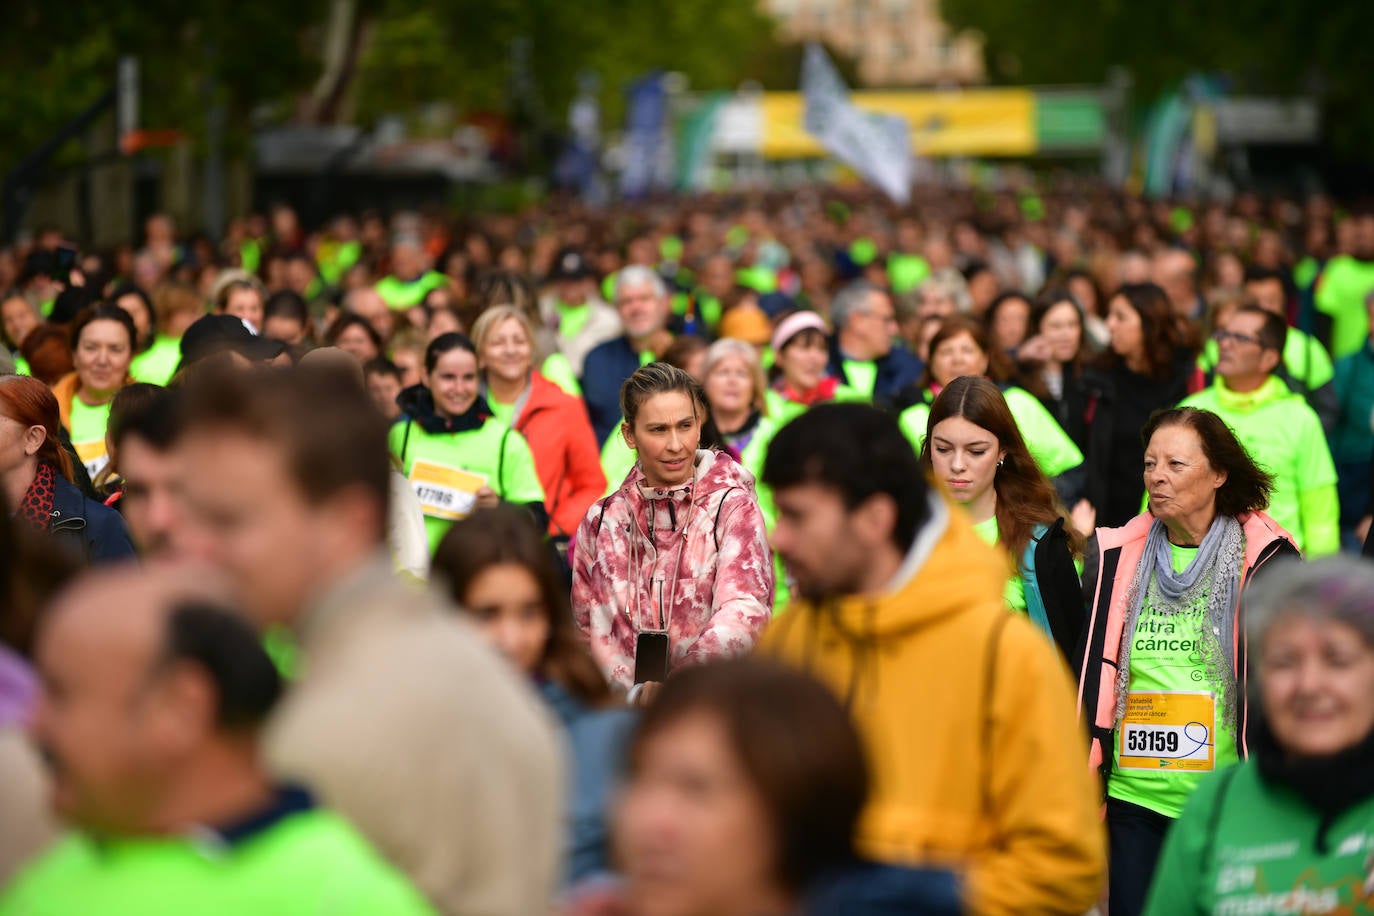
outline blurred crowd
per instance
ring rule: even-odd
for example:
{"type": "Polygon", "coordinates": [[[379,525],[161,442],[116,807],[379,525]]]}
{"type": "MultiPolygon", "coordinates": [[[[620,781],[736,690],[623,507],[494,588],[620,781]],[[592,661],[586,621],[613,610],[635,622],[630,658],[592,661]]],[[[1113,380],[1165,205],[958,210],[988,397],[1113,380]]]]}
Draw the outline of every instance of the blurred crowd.
{"type": "Polygon", "coordinates": [[[308,228],[285,203],[232,223],[221,242],[181,233],[168,215],[150,216],[137,243],[92,252],[48,229],[0,254],[0,811],[0,916],[76,912],[598,914],[1152,913],[1359,911],[1374,904],[1374,570],[1364,559],[1374,505],[1374,215],[1323,197],[1153,202],[1085,183],[1040,190],[921,190],[901,209],[860,190],[670,198],[601,211],[557,199],[515,215],[347,214],[308,228]]]}

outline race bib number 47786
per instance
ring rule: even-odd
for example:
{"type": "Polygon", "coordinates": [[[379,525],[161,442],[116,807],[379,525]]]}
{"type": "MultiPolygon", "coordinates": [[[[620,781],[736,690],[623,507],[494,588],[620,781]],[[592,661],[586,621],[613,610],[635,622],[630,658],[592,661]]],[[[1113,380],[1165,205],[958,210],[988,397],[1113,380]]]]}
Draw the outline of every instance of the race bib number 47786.
{"type": "Polygon", "coordinates": [[[1214,769],[1214,742],[1215,702],[1211,693],[1177,692],[1132,692],[1128,698],[1126,712],[1120,727],[1119,767],[1124,768],[1158,770],[1210,771],[1214,769]]]}
{"type": "Polygon", "coordinates": [[[438,519],[455,520],[464,518],[470,514],[475,505],[477,492],[486,484],[486,476],[459,469],[418,460],[413,463],[409,479],[421,505],[424,515],[438,519]]]}

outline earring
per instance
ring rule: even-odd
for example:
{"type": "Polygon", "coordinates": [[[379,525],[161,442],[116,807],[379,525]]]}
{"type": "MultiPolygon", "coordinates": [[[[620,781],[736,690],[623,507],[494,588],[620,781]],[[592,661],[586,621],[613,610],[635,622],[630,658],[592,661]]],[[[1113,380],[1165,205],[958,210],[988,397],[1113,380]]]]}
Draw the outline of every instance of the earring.
{"type": "Polygon", "coordinates": [[[999,459],[997,463],[997,467],[1000,468],[1004,465],[1004,459],[999,459]]]}

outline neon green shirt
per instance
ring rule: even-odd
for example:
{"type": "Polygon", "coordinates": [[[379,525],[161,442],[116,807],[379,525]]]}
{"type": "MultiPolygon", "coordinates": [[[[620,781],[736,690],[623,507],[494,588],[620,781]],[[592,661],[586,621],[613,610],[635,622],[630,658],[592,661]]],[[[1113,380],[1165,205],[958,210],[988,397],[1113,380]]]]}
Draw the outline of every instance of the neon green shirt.
{"type": "Polygon", "coordinates": [[[94,479],[109,461],[105,441],[111,406],[111,401],[93,407],[84,403],[78,395],[72,398],[71,419],[71,440],[90,477],[94,479]]]}
{"type": "Polygon", "coordinates": [[[0,900],[0,916],[70,916],[74,914],[104,914],[108,916],[222,916],[293,916],[297,914],[335,914],[339,916],[407,916],[434,913],[433,908],[338,815],[321,809],[294,813],[238,842],[226,842],[216,834],[97,841],[78,835],[68,835],[20,874],[0,900]]]}
{"type": "Polygon", "coordinates": [[[16,374],[23,375],[32,375],[31,368],[25,359],[19,355],[14,355],[13,360],[16,374]]]}
{"type": "MultiPolygon", "coordinates": [[[[1024,583],[1019,573],[1011,573],[1004,587],[1004,602],[1010,610],[1023,614],[1027,611],[1024,583]]],[[[983,541],[990,546],[996,546],[1000,539],[999,527],[995,514],[988,519],[973,525],[974,530],[983,541]]]]}
{"type": "Polygon", "coordinates": [[[892,253],[887,260],[887,271],[893,291],[900,295],[916,289],[931,273],[928,261],[919,255],[900,253],[892,253]]]}
{"type": "Polygon", "coordinates": [[[540,367],[540,374],[571,396],[581,398],[582,392],[571,363],[562,353],[553,353],[546,358],[540,367]]]}
{"type": "Polygon", "coordinates": [[[876,362],[864,360],[853,360],[845,359],[842,363],[844,371],[849,387],[865,394],[868,399],[872,399],[876,384],[877,372],[877,366],[876,362]]]}
{"type": "Polygon", "coordinates": [[[1271,376],[1255,392],[1237,393],[1227,388],[1219,377],[1212,386],[1185,399],[1181,405],[1212,411],[1224,420],[1257,463],[1276,478],[1267,513],[1293,536],[1297,547],[1308,557],[1338,552],[1340,545],[1337,475],[1320,420],[1302,396],[1292,392],[1277,376],[1271,376]]]}
{"type": "Polygon", "coordinates": [[[501,404],[488,394],[487,402],[494,417],[507,427],[511,426],[515,408],[514,404],[501,404]]]}
{"type": "Polygon", "coordinates": [[[392,310],[403,310],[421,304],[428,292],[445,284],[448,280],[444,275],[435,271],[429,271],[410,281],[404,281],[393,275],[386,277],[375,285],[376,290],[392,310]]]}
{"type": "MultiPolygon", "coordinates": [[[[1078,447],[1038,399],[1022,388],[1010,387],[1003,394],[1029,452],[1042,472],[1048,477],[1056,477],[1082,464],[1083,456],[1078,447]]],[[[918,403],[902,412],[898,423],[918,454],[925,441],[930,405],[926,403],[918,403]]]]}
{"type": "Polygon", "coordinates": [[[391,428],[388,446],[402,463],[402,471],[410,479],[420,497],[431,554],[454,521],[471,512],[470,504],[464,512],[464,495],[472,496],[481,485],[489,486],[504,501],[520,504],[543,503],[545,497],[528,444],[522,435],[498,420],[489,420],[477,429],[463,432],[430,434],[417,423],[403,419],[391,428]],[[463,482],[453,483],[447,471],[463,475],[463,482]],[[416,472],[416,461],[425,464],[420,473],[416,472]],[[454,506],[451,510],[443,510],[442,504],[454,506]]]}
{"type": "Polygon", "coordinates": [[[136,381],[163,386],[167,385],[173,376],[181,360],[180,339],[158,334],[151,347],[134,358],[131,363],[129,373],[136,381]]]}
{"type": "Polygon", "coordinates": [[[316,258],[321,276],[331,285],[337,285],[345,272],[359,261],[362,253],[362,246],[359,241],[354,240],[341,243],[331,242],[321,243],[316,258]]]}
{"type": "Polygon", "coordinates": [[[559,301],[554,304],[559,320],[558,332],[559,336],[569,338],[575,337],[586,324],[591,315],[591,303],[583,303],[579,305],[569,305],[559,301]]]}
{"type": "MultiPolygon", "coordinates": [[[[1155,747],[1164,753],[1150,760],[1152,768],[1122,767],[1123,746],[1130,737],[1125,723],[1118,729],[1114,752],[1114,768],[1108,780],[1108,795],[1176,819],[1190,795],[1209,774],[1239,760],[1233,737],[1222,724],[1219,698],[1207,689],[1207,680],[1195,678],[1203,664],[1199,655],[1203,629],[1207,626],[1206,592],[1186,615],[1166,615],[1156,612],[1148,600],[1140,613],[1131,648],[1129,690],[1133,696],[1143,694],[1203,694],[1210,699],[1215,712],[1207,723],[1189,723],[1176,748],[1155,747]],[[1195,747],[1198,739],[1212,743],[1213,759],[1209,769],[1184,769],[1174,754],[1195,747]],[[1197,725],[1206,726],[1205,734],[1197,725]]],[[[1176,572],[1184,572],[1197,556],[1198,548],[1170,545],[1172,566],[1176,572]]],[[[1132,705],[1128,702],[1128,720],[1132,705]]],[[[1140,760],[1147,749],[1142,747],[1140,760]]]]}
{"type": "Polygon", "coordinates": [[[1374,287],[1374,261],[1361,261],[1349,255],[1338,255],[1327,263],[1318,280],[1314,300],[1317,309],[1332,318],[1331,343],[1332,357],[1338,359],[1359,351],[1363,347],[1369,331],[1367,311],[1364,302],[1366,296],[1374,287]]]}

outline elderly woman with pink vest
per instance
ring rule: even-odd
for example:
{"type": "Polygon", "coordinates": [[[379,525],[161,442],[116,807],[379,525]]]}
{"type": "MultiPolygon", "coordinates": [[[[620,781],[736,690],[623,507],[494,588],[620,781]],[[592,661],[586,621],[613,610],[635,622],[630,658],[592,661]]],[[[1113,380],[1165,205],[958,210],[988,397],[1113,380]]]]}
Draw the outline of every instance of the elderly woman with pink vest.
{"type": "Polygon", "coordinates": [[[1257,466],[1223,421],[1210,412],[1188,408],[1157,411],[1144,426],[1144,480],[1150,510],[1119,528],[1098,529],[1095,561],[1083,578],[1089,613],[1079,669],[1079,700],[1091,734],[1091,763],[1104,777],[1110,852],[1109,910],[1113,916],[1136,916],[1141,910],[1166,832],[1201,779],[1247,755],[1247,650],[1242,623],[1244,590],[1261,568],[1277,557],[1298,555],[1290,535],[1265,514],[1273,479],[1257,466]]]}
{"type": "Polygon", "coordinates": [[[621,387],[622,435],[637,457],[636,465],[619,489],[591,507],[578,530],[574,548],[572,600],[574,619],[611,686],[628,692],[630,700],[646,704],[672,669],[749,653],[771,615],[775,573],[752,475],[726,453],[698,448],[707,406],[701,387],[688,373],[657,361],[637,370],[621,387]]]}

